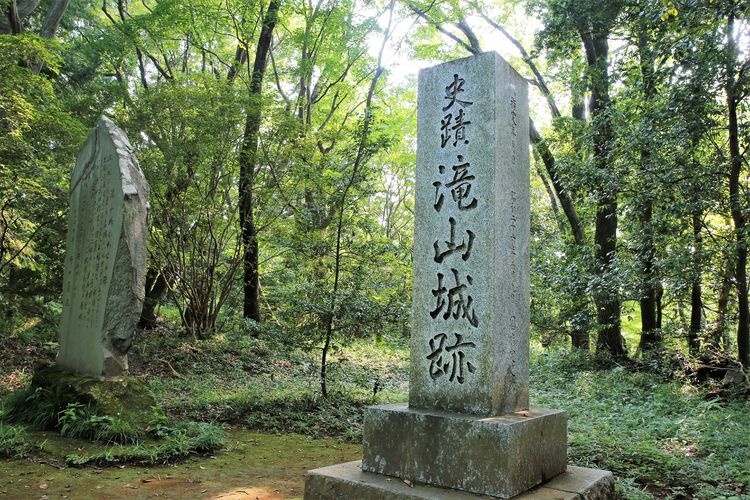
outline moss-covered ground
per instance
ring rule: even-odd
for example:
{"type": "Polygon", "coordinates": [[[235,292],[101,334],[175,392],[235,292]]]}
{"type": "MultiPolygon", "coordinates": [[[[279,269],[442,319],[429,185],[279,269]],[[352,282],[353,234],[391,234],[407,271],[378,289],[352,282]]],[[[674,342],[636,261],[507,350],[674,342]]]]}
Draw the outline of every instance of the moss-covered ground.
{"type": "Polygon", "coordinates": [[[34,442],[45,441],[46,453],[36,455],[32,458],[0,460],[0,496],[11,499],[34,498],[54,498],[87,499],[95,498],[122,499],[163,497],[172,498],[245,498],[265,500],[287,499],[301,497],[305,471],[316,467],[354,460],[361,458],[361,446],[330,439],[314,439],[296,434],[272,435],[243,430],[229,430],[226,448],[210,456],[195,456],[187,460],[172,464],[146,467],[130,464],[104,468],[89,467],[66,468],[61,465],[60,457],[89,448],[88,452],[98,452],[100,446],[84,441],[61,438],[53,433],[32,433],[34,442]]]}

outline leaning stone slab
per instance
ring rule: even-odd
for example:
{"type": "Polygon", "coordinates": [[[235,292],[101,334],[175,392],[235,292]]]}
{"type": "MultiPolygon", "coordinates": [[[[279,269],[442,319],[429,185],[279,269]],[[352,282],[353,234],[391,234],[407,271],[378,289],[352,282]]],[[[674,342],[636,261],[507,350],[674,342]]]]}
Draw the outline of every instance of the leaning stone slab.
{"type": "Polygon", "coordinates": [[[394,476],[406,480],[502,498],[513,497],[564,472],[566,467],[567,435],[566,412],[559,410],[534,409],[496,417],[480,417],[434,411],[411,409],[402,404],[369,407],[364,420],[364,451],[362,465],[364,471],[394,476]]]}
{"type": "MultiPolygon", "coordinates": [[[[439,488],[421,484],[407,483],[402,480],[361,470],[361,461],[354,461],[309,471],[305,483],[304,500],[342,500],[346,499],[369,500],[467,500],[490,499],[491,497],[450,489],[439,488]]],[[[557,478],[565,481],[563,490],[555,479],[513,498],[517,500],[606,500],[614,499],[614,480],[610,472],[571,466],[557,478]]]]}
{"type": "Polygon", "coordinates": [[[149,187],[138,165],[126,135],[107,118],[102,117],[90,134],[78,156],[71,180],[70,205],[63,286],[63,308],[60,329],[60,349],[56,364],[69,372],[91,376],[114,376],[128,373],[127,354],[143,302],[146,270],[146,242],[149,201],[149,187]]]}

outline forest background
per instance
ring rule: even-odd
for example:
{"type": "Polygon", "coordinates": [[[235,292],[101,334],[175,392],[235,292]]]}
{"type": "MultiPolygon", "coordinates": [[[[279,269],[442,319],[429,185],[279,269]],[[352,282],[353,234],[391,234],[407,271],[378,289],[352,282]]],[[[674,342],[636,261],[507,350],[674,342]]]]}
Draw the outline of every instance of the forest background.
{"type": "MultiPolygon", "coordinates": [[[[411,263],[416,125],[416,68],[492,49],[498,50],[531,83],[532,211],[532,336],[538,353],[574,350],[560,362],[575,372],[614,366],[696,383],[712,376],[725,381],[698,394],[702,401],[742,388],[750,365],[750,317],[747,269],[750,215],[748,176],[750,64],[750,4],[736,0],[632,1],[530,0],[526,1],[282,0],[105,0],[96,4],[73,0],[1,0],[0,19],[0,340],[14,339],[53,354],[60,308],[69,176],[78,148],[100,114],[106,114],[127,132],[152,189],[147,294],[136,344],[156,346],[153,360],[144,355],[144,371],[160,363],[177,375],[179,355],[221,344],[224,351],[246,347],[313,353],[315,392],[323,400],[339,393],[347,346],[381,345],[374,358],[409,344],[411,263]]],[[[372,358],[363,383],[374,397],[389,386],[372,358]]],[[[730,488],[723,478],[714,487],[730,488]]]]}

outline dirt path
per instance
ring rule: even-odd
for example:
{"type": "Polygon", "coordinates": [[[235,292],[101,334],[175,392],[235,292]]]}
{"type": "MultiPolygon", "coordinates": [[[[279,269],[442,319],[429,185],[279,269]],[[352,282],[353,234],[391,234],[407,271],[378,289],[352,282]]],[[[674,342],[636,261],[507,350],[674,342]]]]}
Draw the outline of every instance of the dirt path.
{"type": "Polygon", "coordinates": [[[213,457],[196,457],[176,465],[152,467],[129,465],[103,469],[89,468],[72,468],[58,469],[49,464],[35,463],[29,460],[0,460],[0,498],[19,499],[31,498],[108,499],[175,498],[185,499],[194,498],[272,500],[302,498],[305,472],[310,469],[361,458],[361,447],[332,440],[314,440],[298,435],[270,435],[244,431],[230,431],[227,447],[213,457]]]}

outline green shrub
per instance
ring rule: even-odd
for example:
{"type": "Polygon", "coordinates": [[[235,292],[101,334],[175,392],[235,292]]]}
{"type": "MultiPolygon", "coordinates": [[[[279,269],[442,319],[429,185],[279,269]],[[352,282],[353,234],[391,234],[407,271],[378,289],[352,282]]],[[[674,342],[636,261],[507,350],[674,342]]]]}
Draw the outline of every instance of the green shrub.
{"type": "Polygon", "coordinates": [[[214,424],[199,422],[185,422],[173,427],[159,425],[151,432],[160,439],[152,441],[143,440],[133,444],[113,447],[102,452],[91,454],[71,454],[66,457],[66,463],[72,466],[91,465],[104,465],[128,462],[133,462],[150,465],[161,463],[166,463],[198,453],[210,453],[222,447],[226,440],[226,434],[220,427],[214,424]]]}
{"type": "Polygon", "coordinates": [[[36,429],[43,430],[57,428],[60,412],[64,410],[66,406],[61,399],[47,389],[30,387],[12,393],[5,401],[5,417],[9,422],[24,423],[36,429]]]}
{"type": "Polygon", "coordinates": [[[26,432],[22,427],[3,423],[0,419],[0,458],[10,458],[23,456],[28,452],[29,448],[26,432]]]}
{"type": "Polygon", "coordinates": [[[145,431],[135,428],[130,422],[117,417],[96,415],[90,406],[79,403],[69,403],[66,408],[60,414],[58,420],[61,436],[89,439],[109,443],[126,444],[137,443],[144,437],[145,431]]]}

